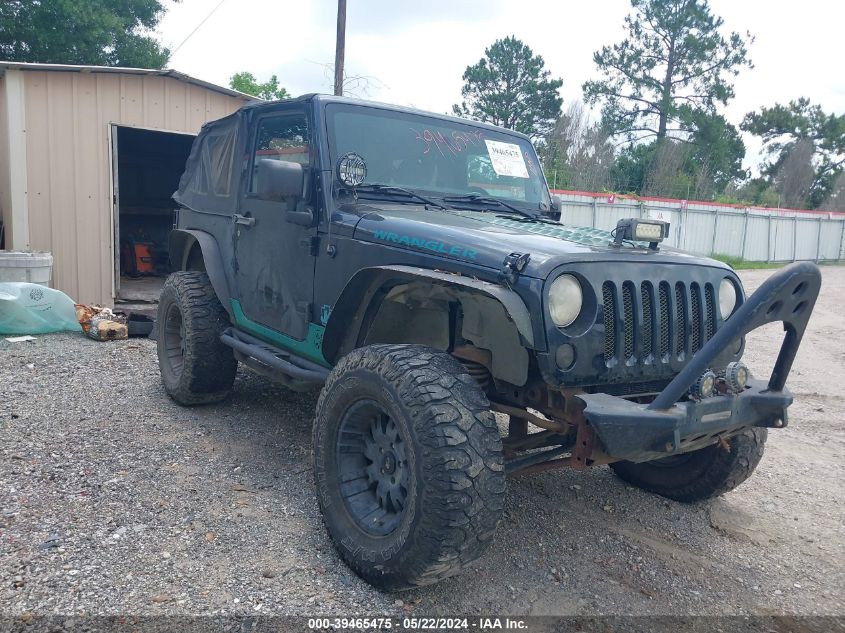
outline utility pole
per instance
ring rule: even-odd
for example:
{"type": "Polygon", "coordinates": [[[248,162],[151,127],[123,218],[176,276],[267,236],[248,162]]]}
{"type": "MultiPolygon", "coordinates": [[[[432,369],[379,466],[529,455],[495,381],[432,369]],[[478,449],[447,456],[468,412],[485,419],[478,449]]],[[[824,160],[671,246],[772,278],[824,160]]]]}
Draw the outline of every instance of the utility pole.
{"type": "Polygon", "coordinates": [[[340,96],[343,94],[344,60],[345,52],[345,34],[346,12],[346,0],[338,0],[337,25],[335,67],[334,94],[340,96]]]}

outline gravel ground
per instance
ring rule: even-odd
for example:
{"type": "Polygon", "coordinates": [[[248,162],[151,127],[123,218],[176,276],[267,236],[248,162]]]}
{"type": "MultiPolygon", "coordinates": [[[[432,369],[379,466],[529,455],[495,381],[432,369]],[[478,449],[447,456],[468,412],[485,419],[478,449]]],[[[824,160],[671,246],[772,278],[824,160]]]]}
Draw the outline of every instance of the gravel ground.
{"type": "MultiPolygon", "coordinates": [[[[845,514],[842,501],[845,402],[839,392],[845,361],[845,267],[826,267],[822,294],[789,383],[796,396],[789,428],[771,432],[766,456],[751,481],[714,502],[682,505],[628,487],[603,467],[583,473],[560,471],[509,480],[505,517],[487,554],[462,575],[433,587],[397,595],[380,593],[358,579],[339,561],[321,525],[309,470],[310,430],[317,395],[296,395],[246,371],[239,372],[233,397],[222,405],[192,409],[180,408],[166,397],[159,382],[154,343],[145,339],[103,344],[70,334],[42,336],[32,343],[8,344],[0,337],[0,614],[378,614],[405,615],[510,613],[570,615],[745,614],[845,615],[845,514]]],[[[772,365],[779,338],[759,329],[749,340],[747,361],[759,374],[772,365]]],[[[752,271],[741,275],[751,289],[770,271],[752,271]]]]}

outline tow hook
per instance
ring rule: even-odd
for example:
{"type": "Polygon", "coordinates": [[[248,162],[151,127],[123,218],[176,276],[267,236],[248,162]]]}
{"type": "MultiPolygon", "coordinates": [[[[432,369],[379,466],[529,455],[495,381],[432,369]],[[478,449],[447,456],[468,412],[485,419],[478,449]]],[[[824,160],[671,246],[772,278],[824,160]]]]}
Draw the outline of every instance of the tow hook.
{"type": "Polygon", "coordinates": [[[510,285],[515,283],[519,275],[525,268],[529,262],[531,255],[528,253],[523,254],[519,253],[511,253],[504,258],[502,269],[499,274],[499,279],[504,282],[510,285]]]}

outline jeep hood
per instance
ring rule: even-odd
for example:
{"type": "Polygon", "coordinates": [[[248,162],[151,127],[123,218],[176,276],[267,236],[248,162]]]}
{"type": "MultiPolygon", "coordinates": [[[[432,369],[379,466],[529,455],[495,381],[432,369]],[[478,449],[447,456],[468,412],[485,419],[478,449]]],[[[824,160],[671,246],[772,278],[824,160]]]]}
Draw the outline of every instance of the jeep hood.
{"type": "Polygon", "coordinates": [[[726,268],[723,263],[662,246],[658,252],[626,245],[621,248],[611,248],[612,235],[604,230],[537,221],[514,214],[490,211],[446,210],[427,209],[422,205],[373,203],[357,204],[356,212],[362,215],[354,231],[354,238],[500,270],[505,258],[512,253],[528,254],[532,256],[522,275],[543,279],[557,266],[578,261],[641,261],[705,265],[726,268]]]}

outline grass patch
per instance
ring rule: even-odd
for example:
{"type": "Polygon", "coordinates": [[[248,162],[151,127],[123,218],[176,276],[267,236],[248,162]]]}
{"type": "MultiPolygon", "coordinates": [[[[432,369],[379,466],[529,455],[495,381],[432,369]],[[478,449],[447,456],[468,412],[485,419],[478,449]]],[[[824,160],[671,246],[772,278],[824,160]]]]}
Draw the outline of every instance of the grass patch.
{"type": "Polygon", "coordinates": [[[722,254],[712,254],[712,258],[725,263],[737,270],[766,269],[773,269],[780,268],[786,265],[785,263],[772,263],[761,261],[748,261],[739,257],[722,254]]]}
{"type": "MultiPolygon", "coordinates": [[[[748,261],[738,257],[722,254],[714,254],[709,257],[725,263],[737,270],[772,269],[777,269],[785,266],[792,262],[774,262],[748,261]]],[[[823,266],[841,266],[845,265],[845,261],[822,261],[817,264],[823,266]]]]}

